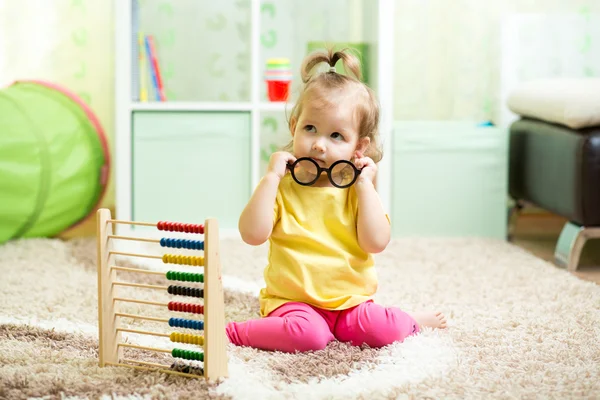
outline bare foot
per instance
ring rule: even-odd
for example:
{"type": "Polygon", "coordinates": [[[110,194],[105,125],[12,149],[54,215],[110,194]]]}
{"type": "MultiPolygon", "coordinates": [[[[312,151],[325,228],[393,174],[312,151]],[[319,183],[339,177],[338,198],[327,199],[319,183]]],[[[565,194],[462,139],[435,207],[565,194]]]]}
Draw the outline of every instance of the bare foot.
{"type": "Polygon", "coordinates": [[[416,321],[420,328],[427,327],[443,329],[447,328],[447,324],[446,317],[440,312],[421,312],[417,313],[409,313],[416,321]]]}

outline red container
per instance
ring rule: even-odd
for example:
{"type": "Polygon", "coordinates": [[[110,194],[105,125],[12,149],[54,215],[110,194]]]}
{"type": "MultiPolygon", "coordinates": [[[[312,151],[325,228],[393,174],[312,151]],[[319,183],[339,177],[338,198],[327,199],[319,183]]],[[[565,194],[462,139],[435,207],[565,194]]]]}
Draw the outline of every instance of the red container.
{"type": "Polygon", "coordinates": [[[267,82],[267,87],[268,91],[267,92],[269,100],[274,102],[283,101],[287,101],[289,94],[289,89],[291,81],[269,80],[267,82]]]}

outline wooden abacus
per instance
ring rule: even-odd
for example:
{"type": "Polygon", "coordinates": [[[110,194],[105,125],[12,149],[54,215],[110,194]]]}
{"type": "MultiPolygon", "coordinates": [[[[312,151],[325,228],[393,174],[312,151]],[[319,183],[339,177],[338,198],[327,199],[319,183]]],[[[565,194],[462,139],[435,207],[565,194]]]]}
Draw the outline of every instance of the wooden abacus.
{"type": "Polygon", "coordinates": [[[206,219],[204,225],[166,222],[153,223],[117,220],[112,219],[109,209],[98,209],[97,220],[99,347],[99,366],[122,366],[142,370],[157,371],[189,377],[204,377],[210,381],[227,376],[226,338],[224,312],[224,303],[219,252],[218,220],[214,219],[206,219]],[[173,370],[171,366],[138,360],[123,358],[123,347],[156,352],[170,353],[173,357],[204,362],[203,375],[173,370]],[[160,290],[166,290],[170,294],[204,298],[204,304],[190,304],[175,302],[164,303],[117,296],[116,291],[118,286],[160,290]],[[166,263],[204,267],[204,274],[176,271],[164,272],[118,266],[114,263],[115,256],[136,257],[159,259],[166,263]],[[204,241],[170,238],[155,239],[151,238],[122,236],[114,235],[114,224],[137,225],[155,227],[159,230],[195,234],[204,234],[204,241]],[[193,256],[177,254],[152,255],[114,251],[114,242],[119,240],[157,243],[164,247],[179,248],[204,251],[204,256],[193,256]],[[123,343],[121,337],[123,332],[144,335],[167,337],[173,342],[182,342],[203,346],[203,353],[189,350],[175,348],[171,350],[123,343]],[[119,305],[125,302],[168,308],[169,312],[184,312],[204,315],[204,320],[173,318],[160,318],[122,313],[119,305]],[[204,282],[203,289],[192,287],[148,285],[117,280],[117,271],[133,273],[163,275],[166,279],[190,282],[204,282]],[[127,328],[122,325],[122,319],[145,320],[168,323],[173,327],[204,330],[204,336],[175,332],[168,334],[127,328]]]}

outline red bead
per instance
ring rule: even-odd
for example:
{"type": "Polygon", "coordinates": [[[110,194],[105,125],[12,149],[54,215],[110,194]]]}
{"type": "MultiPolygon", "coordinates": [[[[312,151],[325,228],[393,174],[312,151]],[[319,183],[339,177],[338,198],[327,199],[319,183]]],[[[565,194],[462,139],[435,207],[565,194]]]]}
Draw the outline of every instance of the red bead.
{"type": "Polygon", "coordinates": [[[168,303],[168,308],[170,311],[183,312],[199,314],[204,314],[204,307],[203,305],[187,303],[182,303],[172,301],[168,303]]]}
{"type": "Polygon", "coordinates": [[[200,234],[204,234],[204,225],[199,225],[199,232],[200,234]]]}
{"type": "Polygon", "coordinates": [[[164,223],[163,221],[159,221],[157,224],[158,231],[159,230],[161,230],[162,231],[164,227],[164,223]]]}

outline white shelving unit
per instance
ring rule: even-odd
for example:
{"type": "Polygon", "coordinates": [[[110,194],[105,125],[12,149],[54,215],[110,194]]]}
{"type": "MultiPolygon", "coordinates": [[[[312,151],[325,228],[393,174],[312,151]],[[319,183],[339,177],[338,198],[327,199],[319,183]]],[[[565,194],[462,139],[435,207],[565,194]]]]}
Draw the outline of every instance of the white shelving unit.
{"type": "MultiPolygon", "coordinates": [[[[138,102],[132,100],[132,72],[134,64],[132,58],[132,0],[114,0],[115,20],[115,91],[116,211],[116,219],[133,220],[133,195],[135,184],[133,169],[133,147],[134,113],[139,112],[196,112],[200,113],[221,112],[246,112],[250,114],[250,188],[254,188],[260,179],[260,143],[261,125],[260,120],[263,113],[290,111],[293,104],[265,102],[261,97],[261,89],[264,84],[263,75],[264,61],[261,57],[261,7],[266,2],[259,0],[250,0],[250,92],[249,101],[237,102],[203,102],[194,101],[138,102]]],[[[393,73],[393,38],[394,0],[379,0],[373,1],[347,0],[347,6],[352,8],[350,24],[359,30],[363,29],[364,12],[367,11],[372,18],[376,18],[375,27],[370,35],[376,37],[371,47],[373,51],[372,55],[376,61],[371,69],[371,75],[375,77],[373,87],[377,93],[381,104],[380,132],[385,155],[379,167],[378,190],[387,211],[391,206],[391,140],[393,125],[393,95],[392,91],[393,73]]],[[[221,229],[223,235],[237,235],[237,230],[233,227],[221,229]]],[[[299,65],[295,65],[294,76],[299,75],[299,65]]],[[[298,7],[302,7],[302,3],[298,1],[298,7]]]]}
{"type": "Polygon", "coordinates": [[[215,111],[245,111],[252,112],[257,107],[258,112],[291,110],[294,104],[281,102],[262,102],[256,107],[250,102],[131,102],[131,111],[202,111],[206,112],[215,111]]]}

